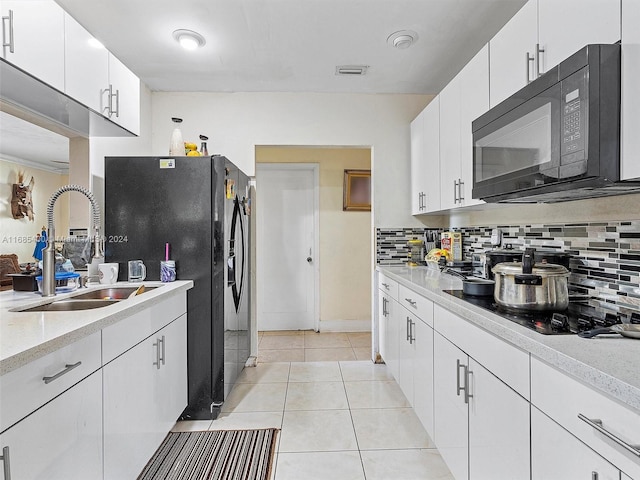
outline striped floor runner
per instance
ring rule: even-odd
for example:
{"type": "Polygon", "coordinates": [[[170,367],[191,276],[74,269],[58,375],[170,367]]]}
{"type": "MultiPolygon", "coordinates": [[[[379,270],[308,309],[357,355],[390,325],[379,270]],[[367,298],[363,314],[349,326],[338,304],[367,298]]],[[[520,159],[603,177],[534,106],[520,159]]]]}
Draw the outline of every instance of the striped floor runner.
{"type": "Polygon", "coordinates": [[[137,480],[269,480],[271,472],[276,442],[277,428],[257,430],[170,432],[140,475],[137,480]]]}

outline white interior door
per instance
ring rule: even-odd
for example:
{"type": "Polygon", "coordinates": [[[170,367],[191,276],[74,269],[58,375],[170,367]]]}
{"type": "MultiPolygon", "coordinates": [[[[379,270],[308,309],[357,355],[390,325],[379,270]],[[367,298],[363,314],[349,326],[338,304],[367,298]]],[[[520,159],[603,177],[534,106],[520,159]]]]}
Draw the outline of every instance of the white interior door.
{"type": "Polygon", "coordinates": [[[257,321],[259,330],[305,330],[318,328],[318,210],[318,166],[314,164],[258,164],[256,168],[257,224],[257,321]]]}

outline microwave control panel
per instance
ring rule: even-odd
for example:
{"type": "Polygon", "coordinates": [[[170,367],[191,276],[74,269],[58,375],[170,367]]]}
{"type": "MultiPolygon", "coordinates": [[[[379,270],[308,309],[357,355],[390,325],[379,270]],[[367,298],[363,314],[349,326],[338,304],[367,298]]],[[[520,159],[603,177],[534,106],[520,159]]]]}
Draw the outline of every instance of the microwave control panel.
{"type": "Polygon", "coordinates": [[[588,67],[585,68],[562,80],[561,91],[562,138],[561,145],[561,166],[583,161],[586,163],[587,154],[588,122],[588,67]]]}

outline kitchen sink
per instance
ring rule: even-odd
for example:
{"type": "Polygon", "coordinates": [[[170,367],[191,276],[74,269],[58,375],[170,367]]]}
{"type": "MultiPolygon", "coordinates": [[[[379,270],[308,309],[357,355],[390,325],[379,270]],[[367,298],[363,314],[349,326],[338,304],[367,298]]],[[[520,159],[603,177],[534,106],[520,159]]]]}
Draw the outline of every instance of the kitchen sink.
{"type": "MultiPolygon", "coordinates": [[[[113,300],[118,300],[127,299],[132,293],[136,291],[138,287],[109,287],[90,291],[71,297],[71,300],[86,299],[113,300]]],[[[145,287],[144,291],[143,293],[158,287],[145,287]]]]}
{"type": "Polygon", "coordinates": [[[119,302],[119,300],[111,299],[90,299],[86,300],[66,299],[65,300],[55,301],[54,302],[22,310],[22,312],[37,312],[60,311],[75,311],[93,309],[104,307],[119,302]]]}

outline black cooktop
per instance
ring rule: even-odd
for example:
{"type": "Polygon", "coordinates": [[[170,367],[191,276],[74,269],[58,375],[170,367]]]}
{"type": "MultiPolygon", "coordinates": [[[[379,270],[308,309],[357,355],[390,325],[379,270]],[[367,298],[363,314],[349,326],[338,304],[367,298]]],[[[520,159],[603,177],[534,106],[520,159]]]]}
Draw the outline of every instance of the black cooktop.
{"type": "Polygon", "coordinates": [[[590,305],[587,300],[577,301],[571,301],[567,309],[560,312],[532,311],[511,311],[497,305],[492,296],[476,296],[464,295],[463,290],[444,290],[444,292],[487,310],[509,320],[546,335],[560,335],[573,334],[596,327],[602,327],[622,323],[622,321],[616,312],[612,312],[590,305]]]}

